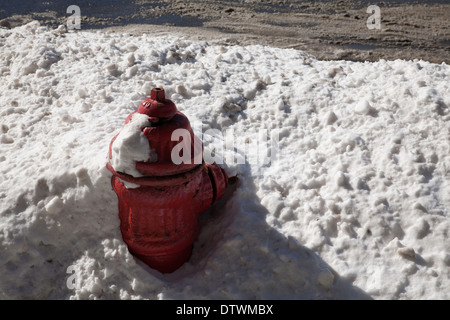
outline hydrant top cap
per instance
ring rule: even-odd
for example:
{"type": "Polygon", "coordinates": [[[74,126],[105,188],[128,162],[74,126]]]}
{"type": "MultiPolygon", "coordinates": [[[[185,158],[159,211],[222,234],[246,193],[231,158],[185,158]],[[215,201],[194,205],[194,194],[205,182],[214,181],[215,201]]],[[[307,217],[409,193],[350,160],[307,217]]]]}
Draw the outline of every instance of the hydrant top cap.
{"type": "Polygon", "coordinates": [[[151,91],[151,99],[160,102],[164,103],[165,101],[165,92],[163,88],[153,88],[151,91]]]}
{"type": "Polygon", "coordinates": [[[161,118],[169,118],[173,117],[176,113],[177,109],[174,103],[169,99],[165,98],[165,92],[163,88],[153,88],[149,97],[142,101],[138,109],[138,113],[145,114],[150,117],[161,118]]]}

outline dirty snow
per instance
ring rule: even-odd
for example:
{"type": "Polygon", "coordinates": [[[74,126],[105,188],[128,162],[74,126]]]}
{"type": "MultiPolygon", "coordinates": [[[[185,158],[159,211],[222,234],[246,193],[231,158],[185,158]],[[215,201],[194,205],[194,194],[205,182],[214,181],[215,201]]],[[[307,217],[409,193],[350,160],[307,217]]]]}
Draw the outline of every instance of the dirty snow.
{"type": "Polygon", "coordinates": [[[445,64],[401,60],[364,63],[345,61],[320,61],[302,51],[258,46],[221,46],[172,37],[135,36],[98,32],[66,32],[63,26],[52,31],[34,22],[9,30],[0,30],[0,298],[65,299],[450,299],[450,218],[450,67],[445,64]],[[220,149],[221,141],[210,134],[203,137],[206,149],[223,150],[223,166],[230,175],[238,175],[240,181],[231,187],[225,198],[200,216],[202,228],[190,261],[174,273],[163,275],[145,266],[130,255],[120,236],[116,196],[110,186],[111,173],[105,168],[110,140],[123,128],[124,120],[155,87],[164,87],[166,93],[197,127],[196,132],[217,132],[233,140],[232,147],[220,149]],[[264,131],[277,136],[276,156],[260,163],[256,153],[244,151],[264,131]]]}

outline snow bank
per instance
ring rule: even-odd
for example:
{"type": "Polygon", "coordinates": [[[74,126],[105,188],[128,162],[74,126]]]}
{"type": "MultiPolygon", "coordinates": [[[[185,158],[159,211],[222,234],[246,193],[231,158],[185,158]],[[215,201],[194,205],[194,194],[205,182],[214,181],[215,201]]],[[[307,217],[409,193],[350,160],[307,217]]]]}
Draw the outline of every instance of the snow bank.
{"type": "MultiPolygon", "coordinates": [[[[263,47],[215,46],[173,37],[133,36],[98,32],[65,33],[64,26],[52,31],[33,22],[11,30],[0,30],[0,298],[113,299],[323,299],[332,298],[419,299],[449,299],[450,165],[450,67],[421,61],[381,61],[374,63],[358,63],[346,61],[319,61],[301,51],[263,47]],[[164,87],[167,94],[197,127],[196,131],[232,132],[233,148],[224,150],[224,160],[231,155],[246,160],[243,164],[233,161],[222,164],[230,175],[237,174],[240,179],[221,202],[201,215],[202,231],[195,245],[192,259],[173,274],[163,275],[143,265],[129,254],[120,236],[116,196],[110,187],[110,173],[105,167],[109,143],[122,127],[126,118],[157,85],[164,87]],[[254,162],[254,154],[243,150],[259,129],[278,133],[277,156],[268,163],[254,162]]],[[[205,147],[218,148],[221,140],[205,135],[205,147]]]]}

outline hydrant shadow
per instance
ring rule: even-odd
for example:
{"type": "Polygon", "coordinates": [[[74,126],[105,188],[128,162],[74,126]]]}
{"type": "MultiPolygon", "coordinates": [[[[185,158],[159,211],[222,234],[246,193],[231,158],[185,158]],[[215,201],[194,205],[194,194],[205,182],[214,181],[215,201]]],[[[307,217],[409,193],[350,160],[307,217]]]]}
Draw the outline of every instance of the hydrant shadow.
{"type": "MultiPolygon", "coordinates": [[[[366,293],[352,284],[352,280],[342,277],[316,253],[304,246],[297,240],[280,232],[267,223],[266,219],[270,214],[267,208],[262,205],[257,193],[257,188],[247,163],[238,180],[230,185],[225,196],[207,211],[200,215],[201,229],[200,234],[194,245],[192,257],[187,264],[172,274],[163,276],[165,282],[186,282],[193,297],[202,296],[196,288],[199,279],[214,288],[208,295],[212,299],[353,299],[359,300],[372,298],[366,293]]],[[[170,297],[176,299],[185,297],[188,291],[178,298],[177,293],[171,292],[170,297]]]]}

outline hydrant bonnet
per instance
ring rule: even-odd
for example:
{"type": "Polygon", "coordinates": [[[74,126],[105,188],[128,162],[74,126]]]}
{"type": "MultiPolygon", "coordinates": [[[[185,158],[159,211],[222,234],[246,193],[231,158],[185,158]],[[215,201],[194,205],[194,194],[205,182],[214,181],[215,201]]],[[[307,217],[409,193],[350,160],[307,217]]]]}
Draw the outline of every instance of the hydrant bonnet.
{"type": "Polygon", "coordinates": [[[163,88],[154,88],[151,92],[151,96],[143,101],[140,105],[138,109],[138,113],[145,114],[153,118],[169,118],[173,117],[176,113],[177,109],[174,103],[169,99],[165,98],[165,92],[163,88]]]}

